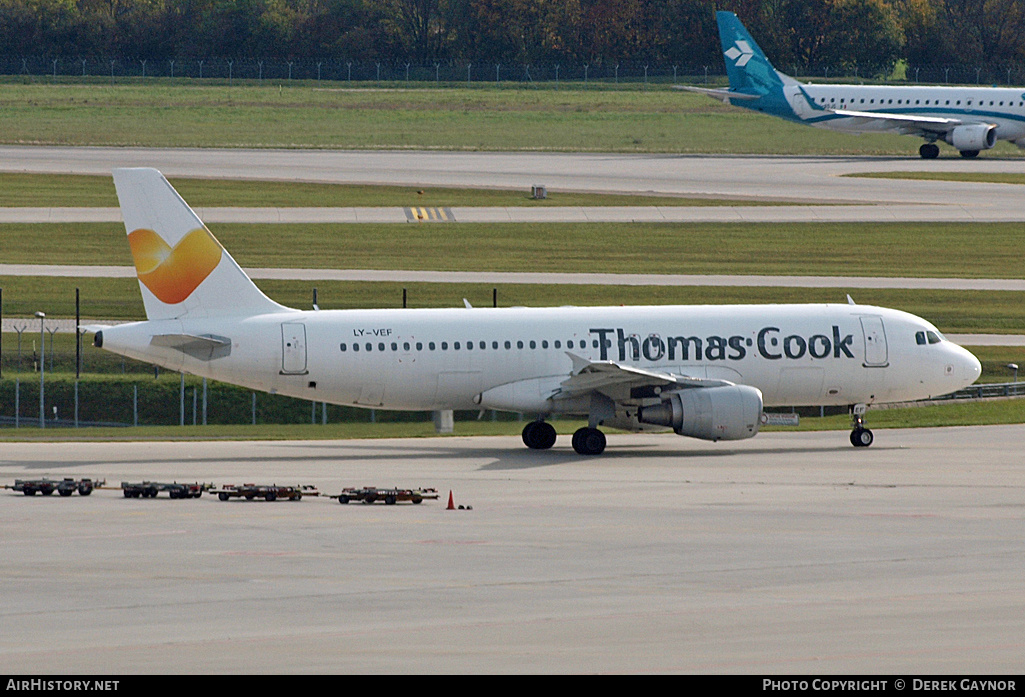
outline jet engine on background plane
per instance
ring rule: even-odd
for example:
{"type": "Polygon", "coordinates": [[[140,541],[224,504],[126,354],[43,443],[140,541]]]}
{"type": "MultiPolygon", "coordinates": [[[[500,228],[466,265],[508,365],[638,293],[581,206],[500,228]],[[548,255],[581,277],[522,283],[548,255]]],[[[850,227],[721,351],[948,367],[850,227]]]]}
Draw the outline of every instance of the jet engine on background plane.
{"type": "Polygon", "coordinates": [[[990,124],[970,124],[956,127],[945,136],[946,141],[960,151],[967,152],[993,148],[997,142],[996,132],[997,126],[990,124]]]}

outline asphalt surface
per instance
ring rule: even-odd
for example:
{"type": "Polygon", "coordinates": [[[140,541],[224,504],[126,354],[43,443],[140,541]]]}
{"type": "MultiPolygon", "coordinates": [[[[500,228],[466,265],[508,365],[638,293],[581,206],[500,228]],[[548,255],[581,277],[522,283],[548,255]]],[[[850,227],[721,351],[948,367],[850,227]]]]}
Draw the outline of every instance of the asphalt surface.
{"type": "MultiPolygon", "coordinates": [[[[7,673],[620,673],[891,674],[1018,673],[1025,648],[1025,471],[1019,466],[1023,426],[878,431],[872,448],[853,449],[844,433],[769,433],[736,444],[710,444],[669,435],[614,435],[601,458],[579,458],[563,441],[547,453],[528,452],[516,438],[447,438],[342,442],[6,443],[0,453],[0,478],[88,476],[118,483],[141,480],[309,484],[333,494],[345,486],[434,486],[443,498],[418,505],[341,506],[326,497],[286,501],[126,499],[116,490],[63,498],[0,492],[0,671],[7,673]],[[448,493],[472,510],[444,510],[448,493]]],[[[793,201],[801,206],[771,206],[777,216],[837,215],[847,220],[1025,220],[1017,186],[840,178],[844,173],[891,170],[1021,171],[1022,160],[722,157],[489,153],[378,153],[2,147],[1,170],[106,174],[116,166],[155,166],[169,176],[237,177],[241,171],[271,179],[392,184],[625,192],[793,201]]],[[[726,206],[702,215],[756,215],[749,207],[726,206]]]]}
{"type": "MultiPolygon", "coordinates": [[[[108,148],[4,146],[0,148],[0,171],[108,175],[114,167],[139,166],[156,167],[169,177],[177,176],[425,186],[516,188],[529,192],[534,185],[545,185],[550,192],[571,191],[661,194],[755,201],[793,201],[800,206],[732,207],[674,209],[670,212],[690,220],[818,220],[889,221],[912,220],[1023,221],[1025,216],[1017,186],[1004,184],[859,178],[844,175],[872,172],[915,171],[1022,172],[1023,160],[986,157],[970,160],[946,158],[929,161],[916,158],[716,156],[625,154],[335,151],[108,148]]],[[[666,213],[616,209],[563,209],[453,209],[457,220],[499,221],[523,215],[549,221],[563,219],[598,220],[600,215],[629,220],[641,215],[665,217],[666,213]]],[[[263,214],[280,217],[281,208],[263,214]]]]}
{"type": "Polygon", "coordinates": [[[327,497],[287,501],[192,499],[126,499],[117,490],[60,498],[0,491],[0,623],[0,672],[12,674],[83,673],[556,673],[953,674],[1020,673],[1025,639],[1025,470],[1019,465],[1023,426],[878,431],[872,448],[852,449],[845,433],[764,433],[747,442],[711,444],[670,435],[611,435],[605,456],[584,459],[572,453],[565,435],[550,452],[530,452],[514,437],[358,441],[5,444],[0,454],[0,481],[43,476],[105,478],[109,486],[139,480],[313,485],[326,495],[350,486],[437,487],[441,498],[418,505],[340,505],[327,497]],[[455,505],[473,510],[445,510],[450,491],[455,505]]]}

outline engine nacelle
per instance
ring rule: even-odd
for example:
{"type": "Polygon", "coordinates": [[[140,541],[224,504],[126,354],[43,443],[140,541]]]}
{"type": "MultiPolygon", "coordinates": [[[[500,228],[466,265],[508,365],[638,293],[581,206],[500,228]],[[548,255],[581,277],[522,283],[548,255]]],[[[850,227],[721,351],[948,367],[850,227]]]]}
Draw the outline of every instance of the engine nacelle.
{"type": "Polygon", "coordinates": [[[718,387],[687,389],[665,394],[661,404],[639,408],[638,420],[643,423],[671,427],[677,434],[707,440],[739,440],[753,437],[758,433],[763,405],[762,393],[754,387],[742,385],[730,385],[718,387]]]}
{"type": "Polygon", "coordinates": [[[960,151],[976,151],[993,148],[996,143],[996,126],[988,124],[970,124],[956,127],[945,136],[946,141],[960,151]]]}

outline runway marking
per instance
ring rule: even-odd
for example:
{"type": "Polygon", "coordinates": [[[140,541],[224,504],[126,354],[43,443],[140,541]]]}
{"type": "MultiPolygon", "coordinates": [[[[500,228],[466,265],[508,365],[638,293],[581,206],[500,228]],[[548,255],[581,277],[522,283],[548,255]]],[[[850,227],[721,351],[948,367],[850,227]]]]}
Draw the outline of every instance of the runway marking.
{"type": "Polygon", "coordinates": [[[455,222],[455,218],[450,208],[444,207],[406,207],[404,211],[409,222],[455,222]]]}

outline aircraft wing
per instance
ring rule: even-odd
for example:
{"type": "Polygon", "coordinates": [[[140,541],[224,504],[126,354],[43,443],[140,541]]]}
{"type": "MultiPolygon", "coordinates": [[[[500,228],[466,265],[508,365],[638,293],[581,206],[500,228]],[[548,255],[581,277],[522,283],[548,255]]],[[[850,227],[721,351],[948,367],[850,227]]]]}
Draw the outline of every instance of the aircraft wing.
{"type": "Polygon", "coordinates": [[[623,365],[614,361],[592,361],[568,352],[573,362],[573,371],[570,377],[563,381],[557,398],[568,398],[591,392],[598,392],[614,398],[628,395],[631,389],[646,387],[705,388],[732,385],[729,381],[714,379],[698,378],[644,369],[623,365]]]}
{"type": "Polygon", "coordinates": [[[727,104],[730,99],[747,100],[754,100],[759,99],[762,95],[744,93],[726,88],[704,88],[692,86],[678,85],[672,86],[675,89],[703,94],[710,97],[721,100],[727,104]]]}
{"type": "Polygon", "coordinates": [[[926,132],[933,133],[945,133],[966,122],[958,119],[910,114],[897,114],[840,109],[832,110],[835,115],[862,120],[881,128],[903,129],[910,133],[926,132]]]}

